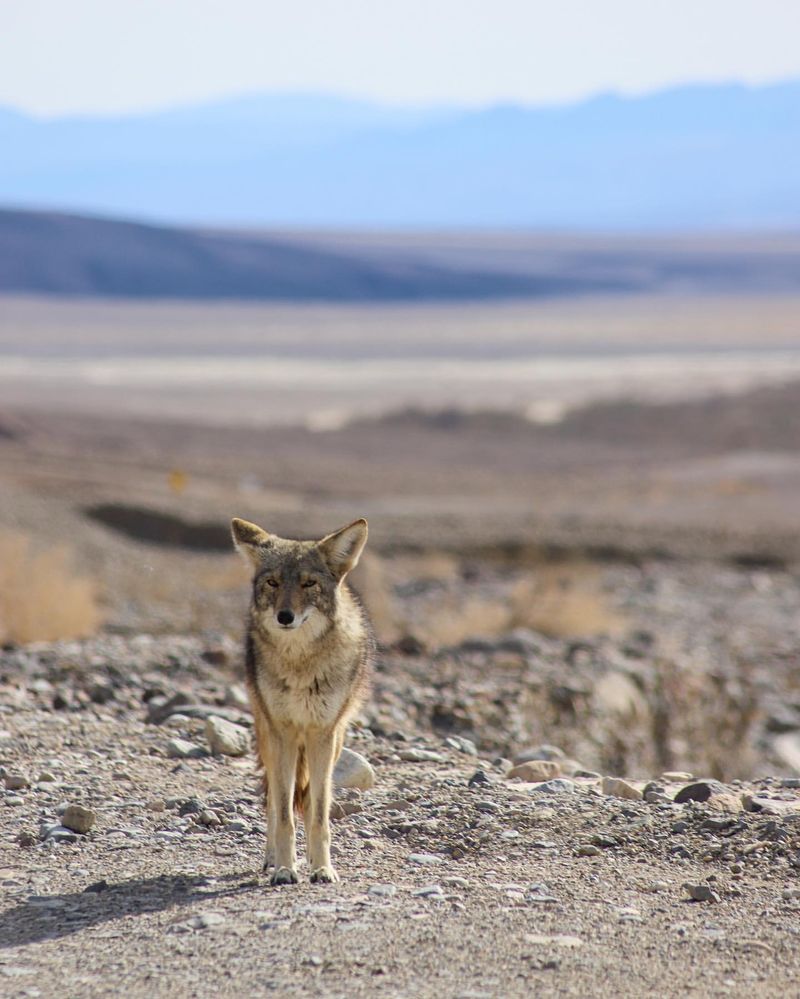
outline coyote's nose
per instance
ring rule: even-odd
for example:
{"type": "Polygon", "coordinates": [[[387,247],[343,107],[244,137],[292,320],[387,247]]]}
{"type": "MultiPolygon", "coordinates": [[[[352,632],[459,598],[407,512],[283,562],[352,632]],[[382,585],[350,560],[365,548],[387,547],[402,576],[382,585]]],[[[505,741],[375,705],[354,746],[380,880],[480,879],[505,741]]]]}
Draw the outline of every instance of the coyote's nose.
{"type": "Polygon", "coordinates": [[[283,609],[278,612],[277,617],[278,623],[284,626],[291,625],[294,621],[295,615],[290,609],[283,609]]]}

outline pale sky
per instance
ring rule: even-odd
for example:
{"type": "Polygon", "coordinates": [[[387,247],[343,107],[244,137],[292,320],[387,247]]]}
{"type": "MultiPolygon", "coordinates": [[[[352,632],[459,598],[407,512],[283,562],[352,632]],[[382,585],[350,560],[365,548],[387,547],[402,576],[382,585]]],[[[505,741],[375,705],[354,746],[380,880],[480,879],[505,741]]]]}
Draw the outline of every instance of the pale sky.
{"type": "Polygon", "coordinates": [[[478,105],[501,101],[536,103],[564,102],[606,90],[635,94],[687,82],[737,80],[755,84],[800,76],[800,0],[282,0],[0,0],[0,103],[39,114],[129,112],[254,92],[326,92],[404,104],[451,103],[478,105]]]}

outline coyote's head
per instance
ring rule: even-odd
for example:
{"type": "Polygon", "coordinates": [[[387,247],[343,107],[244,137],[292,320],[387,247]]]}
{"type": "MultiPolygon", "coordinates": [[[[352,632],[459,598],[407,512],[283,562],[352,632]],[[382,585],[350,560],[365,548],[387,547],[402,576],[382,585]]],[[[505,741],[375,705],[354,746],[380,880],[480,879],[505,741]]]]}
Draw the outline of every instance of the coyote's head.
{"type": "Polygon", "coordinates": [[[262,628],[271,633],[287,633],[307,625],[309,630],[318,633],[326,629],[336,614],[338,588],[349,571],[356,566],[367,539],[368,527],[366,520],[360,519],[318,541],[296,541],[280,538],[247,521],[235,518],[232,522],[233,543],[253,570],[253,607],[262,628]]]}

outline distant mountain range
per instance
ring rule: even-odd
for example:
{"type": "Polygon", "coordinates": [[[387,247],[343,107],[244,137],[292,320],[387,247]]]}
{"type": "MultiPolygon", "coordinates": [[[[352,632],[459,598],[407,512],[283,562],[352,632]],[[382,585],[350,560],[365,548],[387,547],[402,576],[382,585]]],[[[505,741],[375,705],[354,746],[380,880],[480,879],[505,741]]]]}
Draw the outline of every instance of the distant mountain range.
{"type": "Polygon", "coordinates": [[[800,293],[800,235],[670,237],[651,235],[556,236],[516,233],[295,233],[199,229],[161,226],[52,212],[0,210],[0,292],[146,298],[230,299],[293,301],[432,301],[546,297],[598,293],[688,292],[693,293],[759,292],[800,293]]]}
{"type": "Polygon", "coordinates": [[[442,107],[413,110],[318,96],[257,96],[138,116],[38,119],[0,107],[0,202],[10,205],[107,213],[176,223],[330,227],[526,227],[574,229],[653,229],[789,227],[800,225],[800,81],[756,88],[739,85],[689,86],[634,99],[608,95],[563,107],[496,106],[480,110],[442,107]]]}

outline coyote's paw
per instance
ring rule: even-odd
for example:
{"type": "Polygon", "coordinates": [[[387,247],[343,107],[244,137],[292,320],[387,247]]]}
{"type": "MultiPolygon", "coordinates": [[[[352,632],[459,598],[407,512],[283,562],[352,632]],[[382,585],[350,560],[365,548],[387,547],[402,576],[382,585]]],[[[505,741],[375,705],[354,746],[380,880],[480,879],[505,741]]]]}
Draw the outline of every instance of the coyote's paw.
{"type": "Polygon", "coordinates": [[[310,883],[335,883],[339,882],[339,877],[333,868],[330,865],[317,868],[310,873],[310,883]]]}
{"type": "Polygon", "coordinates": [[[286,867],[280,867],[275,870],[270,879],[270,884],[274,886],[278,885],[297,884],[298,878],[296,871],[286,867]]]}

